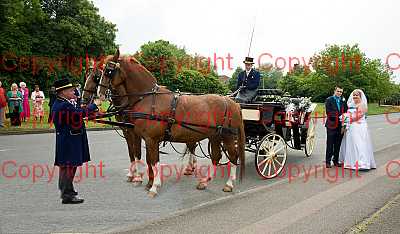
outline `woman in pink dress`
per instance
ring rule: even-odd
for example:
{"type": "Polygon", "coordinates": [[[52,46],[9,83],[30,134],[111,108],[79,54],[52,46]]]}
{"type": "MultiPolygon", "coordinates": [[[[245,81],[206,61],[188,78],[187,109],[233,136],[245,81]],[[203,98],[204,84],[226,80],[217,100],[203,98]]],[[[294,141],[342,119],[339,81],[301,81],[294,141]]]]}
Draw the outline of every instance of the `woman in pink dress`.
{"type": "Polygon", "coordinates": [[[23,97],[22,109],[21,116],[22,121],[26,122],[26,118],[30,119],[30,113],[29,94],[29,90],[26,86],[26,83],[24,82],[20,82],[20,91],[23,97]]]}
{"type": "Polygon", "coordinates": [[[32,93],[31,98],[33,100],[33,104],[34,108],[33,109],[33,114],[36,122],[39,118],[40,119],[40,123],[42,123],[42,121],[44,114],[44,110],[43,105],[45,97],[43,92],[41,91],[40,90],[38,85],[35,85],[35,89],[32,93]]]}

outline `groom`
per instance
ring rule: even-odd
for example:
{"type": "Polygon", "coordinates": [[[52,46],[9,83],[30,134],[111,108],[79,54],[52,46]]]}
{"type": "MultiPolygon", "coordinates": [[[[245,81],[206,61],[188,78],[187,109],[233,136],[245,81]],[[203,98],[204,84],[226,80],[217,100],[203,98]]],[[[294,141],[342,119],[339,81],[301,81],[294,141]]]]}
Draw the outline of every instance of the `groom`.
{"type": "Polygon", "coordinates": [[[334,165],[338,167],[342,167],[341,166],[338,161],[341,142],[343,137],[341,130],[342,125],[339,117],[344,113],[346,113],[348,108],[344,98],[342,98],[343,88],[339,86],[335,87],[334,95],[327,98],[325,104],[326,113],[327,117],[325,125],[327,129],[327,135],[326,158],[326,168],[331,168],[331,161],[333,161],[334,165]]]}

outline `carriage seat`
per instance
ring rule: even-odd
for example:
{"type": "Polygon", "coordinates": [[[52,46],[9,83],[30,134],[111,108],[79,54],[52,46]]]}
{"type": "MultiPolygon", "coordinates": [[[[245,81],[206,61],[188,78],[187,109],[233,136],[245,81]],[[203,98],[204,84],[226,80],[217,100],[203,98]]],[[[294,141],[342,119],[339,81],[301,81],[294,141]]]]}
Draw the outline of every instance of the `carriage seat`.
{"type": "Polygon", "coordinates": [[[253,96],[252,102],[267,102],[275,100],[276,95],[277,96],[281,96],[285,93],[282,90],[278,89],[258,89],[256,94],[254,98],[253,96]]]}
{"type": "Polygon", "coordinates": [[[283,91],[279,89],[258,89],[257,92],[257,96],[273,95],[277,95],[281,96],[283,95],[283,91]]]}

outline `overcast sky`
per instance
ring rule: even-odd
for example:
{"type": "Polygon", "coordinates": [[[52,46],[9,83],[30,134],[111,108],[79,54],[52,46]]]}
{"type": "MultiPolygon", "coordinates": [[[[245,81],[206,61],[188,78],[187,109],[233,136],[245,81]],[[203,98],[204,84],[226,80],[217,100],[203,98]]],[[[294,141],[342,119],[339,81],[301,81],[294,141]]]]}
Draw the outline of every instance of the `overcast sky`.
{"type": "MultiPolygon", "coordinates": [[[[160,39],[167,40],[181,47],[185,47],[190,54],[197,53],[213,59],[215,52],[218,57],[227,57],[229,52],[233,58],[231,68],[235,68],[242,65],[243,58],[247,55],[253,25],[255,24],[255,30],[250,56],[257,58],[264,53],[269,53],[273,58],[266,56],[262,57],[262,62],[270,62],[274,64],[277,57],[284,57],[288,64],[289,56],[303,58],[306,63],[314,53],[323,49],[326,44],[351,44],[358,43],[369,58],[380,58],[385,62],[390,53],[400,54],[400,35],[399,28],[400,2],[395,0],[337,0],[333,1],[317,0],[296,1],[292,0],[266,1],[246,0],[239,1],[225,0],[149,0],[145,1],[131,0],[93,0],[94,4],[98,7],[101,15],[118,26],[117,43],[120,44],[121,53],[135,53],[142,44],[160,39]]],[[[225,67],[222,72],[221,62],[216,63],[219,67],[219,73],[230,75],[234,71],[228,69],[225,59],[225,67]]],[[[400,57],[392,56],[389,61],[392,67],[400,66],[400,57]]],[[[400,81],[400,68],[395,71],[397,81],[400,81]]],[[[280,58],[278,65],[283,66],[283,60],[280,58]]]]}

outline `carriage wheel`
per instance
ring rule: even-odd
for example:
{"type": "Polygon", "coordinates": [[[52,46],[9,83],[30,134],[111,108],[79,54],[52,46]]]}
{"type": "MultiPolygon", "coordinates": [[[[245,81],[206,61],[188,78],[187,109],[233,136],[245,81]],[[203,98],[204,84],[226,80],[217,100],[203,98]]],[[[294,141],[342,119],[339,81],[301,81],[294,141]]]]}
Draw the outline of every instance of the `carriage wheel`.
{"type": "Polygon", "coordinates": [[[308,157],[310,157],[314,149],[315,143],[315,124],[314,124],[312,119],[311,119],[308,121],[309,125],[307,131],[307,135],[305,147],[305,155],[308,157]]]}
{"type": "Polygon", "coordinates": [[[258,174],[265,179],[275,178],[281,171],[286,163],[287,155],[287,146],[285,140],[279,135],[272,133],[267,135],[263,138],[259,144],[255,157],[255,163],[256,169],[258,174]]]}

